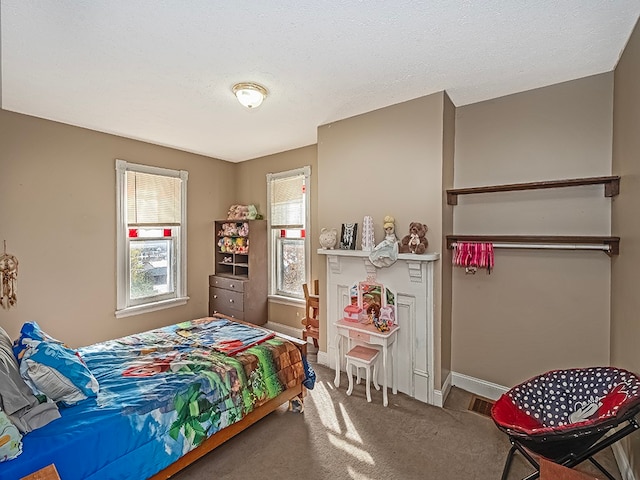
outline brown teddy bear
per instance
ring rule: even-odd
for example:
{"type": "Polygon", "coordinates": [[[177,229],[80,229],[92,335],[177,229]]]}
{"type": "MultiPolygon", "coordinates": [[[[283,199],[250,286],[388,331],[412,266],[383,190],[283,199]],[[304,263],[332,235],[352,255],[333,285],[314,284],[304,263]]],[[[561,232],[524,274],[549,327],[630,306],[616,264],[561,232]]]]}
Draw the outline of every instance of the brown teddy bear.
{"type": "Polygon", "coordinates": [[[409,234],[404,236],[400,242],[399,251],[401,253],[414,253],[421,254],[426,252],[428,246],[428,242],[426,238],[426,232],[428,231],[428,227],[424,224],[417,222],[410,222],[409,234]]]}

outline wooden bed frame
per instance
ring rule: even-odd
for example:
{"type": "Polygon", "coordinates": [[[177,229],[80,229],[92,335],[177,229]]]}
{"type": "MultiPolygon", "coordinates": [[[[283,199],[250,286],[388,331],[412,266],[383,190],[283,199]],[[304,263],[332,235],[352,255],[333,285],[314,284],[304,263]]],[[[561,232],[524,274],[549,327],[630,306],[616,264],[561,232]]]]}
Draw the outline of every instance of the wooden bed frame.
{"type": "MultiPolygon", "coordinates": [[[[232,424],[219,431],[207,439],[198,447],[190,451],[175,462],[160,472],[153,476],[149,480],[164,480],[169,478],[219,446],[239,433],[243,431],[285,403],[292,400],[298,396],[302,400],[305,388],[300,383],[296,387],[286,390],[276,397],[266,403],[255,409],[239,421],[232,424]]],[[[277,333],[277,337],[285,339],[291,342],[301,351],[302,355],[306,355],[307,344],[301,340],[282,334],[277,333]]],[[[238,322],[237,320],[217,314],[216,317],[221,317],[238,322]]]]}
{"type": "MultiPolygon", "coordinates": [[[[305,393],[304,385],[300,384],[292,388],[286,390],[276,397],[255,409],[239,421],[232,424],[219,431],[207,439],[198,447],[190,451],[175,462],[147,480],[166,480],[236,435],[249,427],[284,404],[298,397],[302,400],[305,393]]],[[[51,465],[20,479],[23,480],[60,480],[54,465],[51,465]]],[[[307,353],[307,342],[284,334],[277,333],[277,337],[290,341],[298,348],[304,357],[307,353]]],[[[247,323],[216,313],[214,317],[224,318],[239,323],[247,323]]]]}

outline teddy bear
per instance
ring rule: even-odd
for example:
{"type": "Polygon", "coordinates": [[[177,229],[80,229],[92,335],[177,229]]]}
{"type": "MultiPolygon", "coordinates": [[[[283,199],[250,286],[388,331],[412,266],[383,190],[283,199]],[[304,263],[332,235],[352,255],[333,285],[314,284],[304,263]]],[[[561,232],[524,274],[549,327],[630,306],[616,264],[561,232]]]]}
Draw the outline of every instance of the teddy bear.
{"type": "Polygon", "coordinates": [[[399,248],[399,253],[413,253],[422,254],[427,250],[428,244],[426,237],[426,232],[428,231],[428,227],[424,224],[417,222],[410,222],[409,234],[404,236],[401,241],[399,248]]]}

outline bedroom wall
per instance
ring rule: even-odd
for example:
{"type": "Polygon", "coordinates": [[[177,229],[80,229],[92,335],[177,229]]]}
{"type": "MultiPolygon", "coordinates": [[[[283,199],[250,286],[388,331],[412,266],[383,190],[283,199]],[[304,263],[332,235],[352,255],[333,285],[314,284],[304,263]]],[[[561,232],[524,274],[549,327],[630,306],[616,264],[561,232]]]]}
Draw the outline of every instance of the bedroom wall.
{"type": "MultiPolygon", "coordinates": [[[[640,223],[638,219],[638,209],[640,205],[640,138],[637,133],[640,124],[640,27],[637,25],[615,70],[614,93],[613,141],[613,174],[622,176],[620,194],[613,203],[612,222],[613,235],[621,237],[620,256],[613,259],[612,265],[611,312],[611,364],[640,373],[640,350],[637,343],[640,338],[640,322],[638,314],[640,310],[640,297],[637,291],[637,267],[640,263],[640,223]]],[[[624,444],[628,460],[636,479],[640,479],[640,435],[635,434],[625,439],[624,444]]]]}
{"type": "MultiPolygon", "coordinates": [[[[311,239],[311,279],[318,279],[318,256],[316,252],[319,247],[319,229],[313,219],[317,218],[318,202],[317,145],[309,146],[262,157],[237,164],[236,171],[238,182],[237,194],[236,196],[238,203],[256,204],[259,212],[266,216],[267,198],[267,190],[266,177],[267,173],[276,173],[306,166],[311,166],[310,204],[311,210],[311,223],[308,233],[311,239]]],[[[269,300],[268,321],[285,325],[302,331],[301,321],[305,314],[304,309],[304,303],[286,302],[275,300],[269,300]]]]}
{"type": "Polygon", "coordinates": [[[231,163],[6,111],[0,109],[0,240],[7,240],[7,250],[19,259],[18,304],[9,310],[0,310],[0,324],[15,338],[23,322],[35,319],[48,333],[74,346],[83,345],[189,319],[206,316],[208,307],[208,276],[213,270],[212,220],[226,213],[235,188],[235,166],[231,163]],[[115,271],[116,223],[115,159],[188,171],[188,293],[190,299],[186,305],[148,314],[116,319],[114,313],[116,306],[115,271]]]}
{"type": "MultiPolygon", "coordinates": [[[[441,252],[443,220],[442,196],[443,156],[443,132],[445,93],[442,92],[318,127],[318,207],[317,228],[327,227],[340,229],[342,222],[358,222],[361,227],[364,215],[373,215],[377,243],[383,239],[382,221],[385,215],[394,215],[396,222],[396,232],[399,239],[406,235],[410,221],[419,221],[428,225],[429,252],[441,252]]],[[[441,302],[436,300],[435,327],[437,331],[434,372],[436,389],[441,386],[441,302]]],[[[442,262],[436,262],[435,283],[439,290],[442,284],[442,262]]],[[[326,279],[326,265],[323,260],[319,265],[321,271],[319,278],[326,279]]],[[[321,310],[321,331],[326,331],[327,318],[321,310]]],[[[321,350],[326,352],[326,338],[321,338],[321,350]]]]}
{"type": "MultiPolygon", "coordinates": [[[[466,275],[462,268],[455,268],[453,274],[453,330],[452,335],[453,371],[504,386],[510,386],[549,369],[609,364],[611,258],[599,251],[519,250],[496,249],[495,271],[466,275]]],[[[455,188],[607,175],[611,172],[613,76],[612,72],[457,108],[455,158],[455,188]]],[[[610,235],[612,198],[604,198],[602,185],[583,187],[461,196],[454,210],[454,232],[462,234],[610,235]]],[[[622,245],[629,246],[629,239],[623,238],[622,245]]]]}

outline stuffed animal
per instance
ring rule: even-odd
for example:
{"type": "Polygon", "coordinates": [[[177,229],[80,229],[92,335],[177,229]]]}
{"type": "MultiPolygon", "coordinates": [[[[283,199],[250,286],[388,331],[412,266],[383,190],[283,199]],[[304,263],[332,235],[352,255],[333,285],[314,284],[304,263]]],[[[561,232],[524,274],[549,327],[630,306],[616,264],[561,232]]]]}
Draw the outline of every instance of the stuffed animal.
{"type": "Polygon", "coordinates": [[[224,223],[222,226],[222,235],[225,236],[235,236],[237,233],[237,228],[235,223],[224,223]]]}
{"type": "Polygon", "coordinates": [[[258,215],[257,208],[252,204],[251,204],[247,206],[247,216],[244,218],[251,220],[257,219],[259,214],[258,215]]]}
{"type": "Polygon", "coordinates": [[[231,205],[229,210],[227,219],[232,220],[243,220],[247,219],[249,210],[248,206],[244,205],[231,205]]]}
{"type": "Polygon", "coordinates": [[[236,239],[235,237],[234,248],[234,252],[238,254],[244,254],[248,253],[248,240],[244,237],[237,237],[236,239]]]}
{"type": "Polygon", "coordinates": [[[399,248],[399,253],[413,253],[422,254],[426,252],[428,246],[428,242],[426,238],[426,232],[428,231],[428,227],[424,224],[417,222],[410,222],[409,234],[404,236],[401,241],[399,248]]]}
{"type": "Polygon", "coordinates": [[[234,251],[233,239],[229,237],[224,237],[223,242],[223,247],[220,251],[227,253],[233,253],[234,251]]]}

